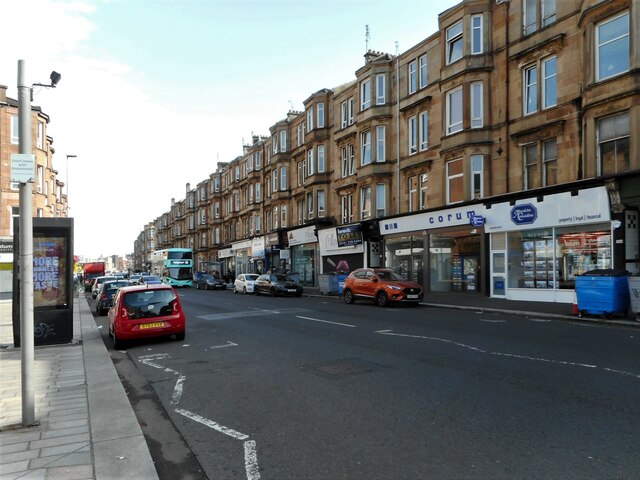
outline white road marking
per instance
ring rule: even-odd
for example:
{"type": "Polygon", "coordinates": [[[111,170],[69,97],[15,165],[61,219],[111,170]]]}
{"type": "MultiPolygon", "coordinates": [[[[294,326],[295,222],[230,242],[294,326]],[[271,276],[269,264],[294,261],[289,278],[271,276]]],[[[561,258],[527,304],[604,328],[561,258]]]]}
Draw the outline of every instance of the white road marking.
{"type": "Polygon", "coordinates": [[[245,469],[248,480],[258,480],[261,478],[260,476],[257,458],[256,447],[256,442],[252,440],[244,442],[245,469]]]}
{"type": "Polygon", "coordinates": [[[347,327],[353,328],[357,327],[354,325],[330,321],[318,319],[310,317],[302,316],[296,316],[296,318],[306,319],[307,320],[325,323],[330,324],[347,327]]]}
{"type": "Polygon", "coordinates": [[[309,312],[309,309],[291,308],[293,309],[268,310],[270,309],[255,309],[242,311],[228,312],[217,314],[204,315],[196,317],[205,320],[221,320],[237,318],[242,318],[254,316],[269,315],[275,315],[285,313],[296,313],[309,312]]]}
{"type": "Polygon", "coordinates": [[[242,433],[232,429],[219,424],[216,422],[184,409],[176,409],[175,412],[188,418],[192,420],[202,424],[219,432],[238,440],[246,440],[250,437],[242,433]]]}
{"type": "Polygon", "coordinates": [[[180,401],[183,390],[183,383],[186,378],[184,375],[180,375],[176,383],[170,404],[173,405],[177,405],[180,401]]]}
{"type": "Polygon", "coordinates": [[[373,332],[380,334],[385,335],[429,340],[452,344],[464,348],[485,354],[492,355],[515,358],[540,362],[594,369],[601,369],[605,371],[615,373],[640,379],[640,374],[604,367],[599,367],[596,365],[576,362],[556,360],[539,357],[535,357],[510,353],[488,351],[486,350],[443,338],[404,334],[393,333],[393,330],[380,330],[373,332]]]}
{"type": "Polygon", "coordinates": [[[499,320],[483,319],[479,319],[479,321],[489,323],[505,323],[508,321],[506,320],[499,320]]]}
{"type": "Polygon", "coordinates": [[[239,346],[238,345],[230,341],[226,341],[228,342],[225,344],[213,346],[208,347],[211,349],[219,349],[223,348],[239,346]]]}
{"type": "Polygon", "coordinates": [[[530,318],[529,321],[535,322],[546,323],[551,322],[551,320],[549,319],[538,319],[530,318]]]}

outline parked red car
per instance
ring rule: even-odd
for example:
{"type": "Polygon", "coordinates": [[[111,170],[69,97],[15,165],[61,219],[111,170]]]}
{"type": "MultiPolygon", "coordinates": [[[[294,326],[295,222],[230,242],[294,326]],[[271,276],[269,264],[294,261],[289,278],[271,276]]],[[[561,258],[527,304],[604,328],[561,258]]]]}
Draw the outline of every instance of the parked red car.
{"type": "Polygon", "coordinates": [[[357,297],[374,301],[377,305],[382,307],[391,302],[398,303],[404,303],[415,306],[422,301],[423,295],[423,289],[418,283],[404,279],[399,275],[389,269],[377,268],[363,268],[353,271],[345,280],[343,291],[343,296],[345,303],[352,304],[357,297]]]}
{"type": "Polygon", "coordinates": [[[185,339],[186,323],[186,318],[178,296],[175,291],[170,285],[162,284],[152,284],[148,285],[138,285],[120,288],[113,301],[113,305],[108,313],[109,325],[109,335],[113,337],[115,349],[121,348],[124,342],[134,339],[174,335],[178,341],[185,339]]]}

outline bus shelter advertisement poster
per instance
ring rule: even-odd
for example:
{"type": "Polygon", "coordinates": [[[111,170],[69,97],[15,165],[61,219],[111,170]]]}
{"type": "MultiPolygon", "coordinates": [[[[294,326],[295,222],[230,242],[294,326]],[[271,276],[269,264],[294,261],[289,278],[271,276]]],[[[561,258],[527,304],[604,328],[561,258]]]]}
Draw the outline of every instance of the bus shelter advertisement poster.
{"type": "Polygon", "coordinates": [[[34,307],[55,307],[67,305],[66,296],[66,267],[65,246],[66,238],[62,237],[34,237],[33,265],[34,297],[34,307]]]}

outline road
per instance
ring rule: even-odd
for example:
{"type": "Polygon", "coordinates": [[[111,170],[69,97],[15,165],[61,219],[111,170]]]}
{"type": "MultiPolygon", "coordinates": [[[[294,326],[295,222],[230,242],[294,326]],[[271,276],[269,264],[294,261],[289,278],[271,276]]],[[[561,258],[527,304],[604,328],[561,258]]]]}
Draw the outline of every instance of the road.
{"type": "MultiPolygon", "coordinates": [[[[636,479],[640,477],[640,334],[636,329],[429,308],[379,308],[362,301],[350,306],[332,297],[277,298],[188,289],[178,291],[189,319],[187,337],[183,342],[162,340],[132,344],[125,352],[112,352],[117,362],[129,359],[149,386],[198,462],[184,460],[183,478],[236,479],[478,479],[601,478],[636,479]]],[[[161,407],[151,407],[158,417],[161,407]]]]}

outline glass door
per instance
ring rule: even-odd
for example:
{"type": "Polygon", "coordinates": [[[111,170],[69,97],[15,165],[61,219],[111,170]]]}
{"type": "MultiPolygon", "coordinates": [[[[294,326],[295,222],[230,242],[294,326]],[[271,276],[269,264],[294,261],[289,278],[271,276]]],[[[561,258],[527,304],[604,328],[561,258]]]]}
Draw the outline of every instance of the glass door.
{"type": "Polygon", "coordinates": [[[496,233],[491,235],[491,284],[490,288],[491,292],[491,297],[505,297],[506,295],[507,266],[506,255],[506,233],[496,233]]]}

